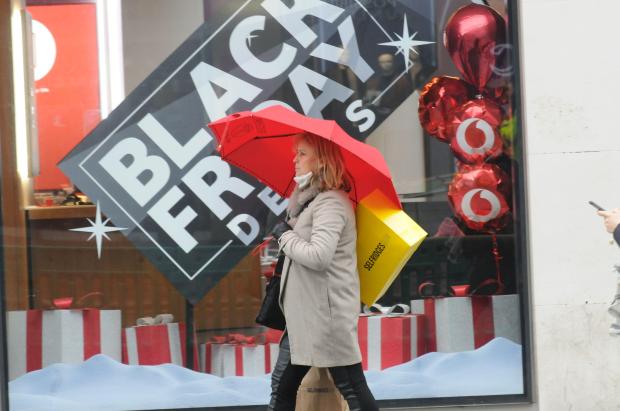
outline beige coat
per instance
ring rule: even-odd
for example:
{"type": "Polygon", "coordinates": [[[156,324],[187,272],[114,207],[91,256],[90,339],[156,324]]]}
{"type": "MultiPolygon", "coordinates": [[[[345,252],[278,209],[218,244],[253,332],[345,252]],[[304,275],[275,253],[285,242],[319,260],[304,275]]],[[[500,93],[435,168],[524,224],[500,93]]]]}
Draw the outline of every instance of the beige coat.
{"type": "MultiPolygon", "coordinates": [[[[280,239],[280,246],[286,255],[281,282],[280,302],[286,319],[290,345],[292,364],[325,367],[351,365],[362,361],[358,342],[357,325],[360,306],[359,275],[357,269],[356,246],[356,223],[354,209],[346,193],[334,190],[319,193],[306,209],[292,222],[294,229],[284,233],[280,239]]],[[[294,195],[290,201],[298,201],[294,195]]]]}

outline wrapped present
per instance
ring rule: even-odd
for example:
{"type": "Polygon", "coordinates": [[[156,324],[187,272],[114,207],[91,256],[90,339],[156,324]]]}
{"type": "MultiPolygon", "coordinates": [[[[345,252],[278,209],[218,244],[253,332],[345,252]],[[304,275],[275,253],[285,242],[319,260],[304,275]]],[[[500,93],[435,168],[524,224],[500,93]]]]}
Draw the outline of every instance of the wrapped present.
{"type": "Polygon", "coordinates": [[[80,309],[56,309],[56,310],[7,311],[7,316],[9,371],[9,379],[14,379],[28,372],[40,369],[54,363],[66,363],[75,364],[84,361],[97,354],[104,354],[120,362],[121,358],[121,310],[80,309]]]}
{"type": "Polygon", "coordinates": [[[284,332],[280,330],[265,327],[266,331],[262,333],[255,337],[259,343],[272,343],[279,344],[280,341],[284,332]]]}
{"type": "Polygon", "coordinates": [[[422,315],[400,314],[380,314],[376,315],[362,314],[359,319],[358,326],[358,335],[360,348],[362,355],[363,370],[380,370],[410,361],[426,353],[424,334],[424,319],[422,315]]]}
{"type": "MultiPolygon", "coordinates": [[[[125,328],[123,332],[123,362],[132,365],[154,365],[170,363],[185,367],[186,359],[186,334],[184,322],[174,323],[171,317],[162,316],[163,320],[151,322],[151,317],[140,318],[137,322],[142,325],[125,328]]],[[[198,370],[198,350],[196,338],[194,334],[194,365],[193,369],[198,370]]]]}
{"type": "Polygon", "coordinates": [[[416,314],[422,314],[427,318],[427,323],[425,339],[428,351],[449,352],[455,352],[472,350],[480,347],[496,337],[503,337],[520,344],[521,338],[519,296],[515,294],[507,295],[456,297],[437,298],[411,301],[411,311],[416,314]]]}
{"type": "Polygon", "coordinates": [[[388,289],[403,267],[428,234],[400,208],[390,202],[380,191],[376,190],[360,201],[357,207],[356,215],[357,227],[357,261],[360,278],[360,293],[362,302],[369,306],[375,303],[388,289]]]}
{"type": "Polygon", "coordinates": [[[236,334],[230,334],[223,337],[214,337],[208,342],[200,345],[201,371],[222,377],[235,376],[257,376],[270,373],[275,365],[279,351],[279,344],[265,339],[263,334],[255,337],[236,334]]]}

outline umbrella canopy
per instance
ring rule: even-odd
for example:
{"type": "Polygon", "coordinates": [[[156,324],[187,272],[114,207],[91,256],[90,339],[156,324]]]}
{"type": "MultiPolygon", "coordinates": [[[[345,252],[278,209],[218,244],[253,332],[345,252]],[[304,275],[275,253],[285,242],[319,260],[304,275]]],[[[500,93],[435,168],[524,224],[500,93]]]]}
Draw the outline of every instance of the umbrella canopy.
{"type": "Polygon", "coordinates": [[[281,106],[272,106],[256,112],[241,112],[230,115],[208,125],[220,143],[218,149],[222,158],[253,176],[284,197],[289,197],[295,187],[294,176],[294,135],[307,132],[328,140],[340,147],[352,186],[350,197],[356,204],[376,189],[380,189],[394,205],[400,208],[400,201],[393,185],[389,169],[382,155],[376,148],[356,140],[347,134],[335,121],[310,118],[281,106]]]}

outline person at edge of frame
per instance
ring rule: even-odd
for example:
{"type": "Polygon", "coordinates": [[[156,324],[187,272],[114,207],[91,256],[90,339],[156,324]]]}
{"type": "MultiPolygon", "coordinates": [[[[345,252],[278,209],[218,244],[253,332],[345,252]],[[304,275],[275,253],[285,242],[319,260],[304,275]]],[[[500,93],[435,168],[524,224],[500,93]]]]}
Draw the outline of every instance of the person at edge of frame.
{"type": "MultiPolygon", "coordinates": [[[[608,309],[609,314],[614,318],[609,330],[610,335],[620,336],[620,266],[616,264],[615,269],[617,273],[617,285],[614,298],[608,309]]],[[[611,210],[600,210],[596,213],[604,219],[604,224],[607,231],[612,234],[616,243],[620,246],[620,208],[616,208],[611,210]]]]}

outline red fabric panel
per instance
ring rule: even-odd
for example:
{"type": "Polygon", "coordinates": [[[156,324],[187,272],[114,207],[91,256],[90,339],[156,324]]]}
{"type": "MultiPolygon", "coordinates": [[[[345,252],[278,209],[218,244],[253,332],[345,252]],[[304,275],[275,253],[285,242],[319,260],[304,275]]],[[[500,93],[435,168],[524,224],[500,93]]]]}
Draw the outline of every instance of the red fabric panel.
{"type": "Polygon", "coordinates": [[[492,300],[490,296],[472,296],[472,311],[474,331],[474,340],[475,348],[481,347],[494,338],[494,330],[493,313],[492,300]]]}
{"type": "Polygon", "coordinates": [[[359,317],[358,324],[358,340],[362,357],[362,365],[364,370],[368,370],[368,317],[359,317]]]}
{"type": "Polygon", "coordinates": [[[385,317],[381,319],[381,369],[383,369],[410,361],[411,359],[411,316],[404,316],[400,317],[385,317]]]}
{"type": "Polygon", "coordinates": [[[437,352],[436,328],[435,305],[435,299],[425,299],[424,304],[424,310],[426,321],[426,350],[429,352],[437,352]]]}
{"type": "Polygon", "coordinates": [[[159,325],[135,327],[139,364],[144,365],[156,365],[171,362],[171,356],[168,335],[168,330],[166,324],[159,325]]]}
{"type": "Polygon", "coordinates": [[[100,310],[94,309],[86,309],[82,310],[83,322],[84,348],[84,361],[97,354],[101,353],[101,333],[100,314],[100,310]]]}
{"type": "Polygon", "coordinates": [[[42,310],[28,310],[27,313],[26,338],[27,355],[26,362],[26,368],[27,372],[42,369],[42,310]]]}

